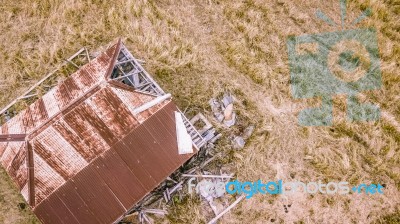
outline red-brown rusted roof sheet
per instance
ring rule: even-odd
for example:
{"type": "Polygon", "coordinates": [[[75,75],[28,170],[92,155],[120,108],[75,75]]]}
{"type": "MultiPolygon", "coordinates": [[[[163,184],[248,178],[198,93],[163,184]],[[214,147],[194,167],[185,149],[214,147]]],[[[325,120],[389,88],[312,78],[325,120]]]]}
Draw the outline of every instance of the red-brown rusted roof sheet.
{"type": "Polygon", "coordinates": [[[83,67],[30,106],[1,127],[1,134],[27,134],[27,142],[0,142],[0,162],[15,182],[24,197],[28,201],[39,218],[44,223],[111,223],[119,218],[193,155],[178,155],[174,111],[178,110],[172,101],[166,100],[135,115],[134,109],[157,98],[152,95],[136,92],[130,87],[114,81],[107,82],[105,74],[112,70],[119,47],[118,43],[83,67]]]}
{"type": "MultiPolygon", "coordinates": [[[[66,179],[74,175],[88,164],[87,162],[76,155],[75,150],[69,140],[56,131],[56,127],[52,127],[53,122],[57,121],[63,118],[63,113],[70,107],[77,109],[71,104],[80,100],[86,95],[94,94],[102,88],[95,89],[104,79],[105,74],[109,68],[112,61],[113,55],[118,46],[117,44],[109,48],[108,50],[73,74],[59,85],[55,87],[27,108],[11,119],[0,128],[1,134],[5,135],[16,134],[23,134],[35,136],[35,139],[30,139],[31,143],[34,148],[32,155],[36,159],[32,161],[32,166],[37,165],[35,172],[37,174],[32,176],[35,181],[39,201],[45,198],[55,189],[64,183],[66,179]]],[[[27,151],[25,142],[0,143],[0,162],[7,171],[18,187],[26,200],[29,201],[29,194],[30,190],[27,183],[28,173],[28,168],[26,154],[27,151]]]]}
{"type": "Polygon", "coordinates": [[[118,219],[148,193],[156,187],[193,155],[178,155],[174,114],[177,108],[171,100],[167,105],[159,110],[142,124],[131,131],[104,153],[95,159],[85,168],[38,205],[34,211],[43,222],[47,223],[48,217],[55,217],[59,223],[112,223],[118,219]],[[71,216],[71,220],[59,218],[60,213],[71,216]],[[61,212],[61,210],[68,210],[68,212],[61,212]]]}

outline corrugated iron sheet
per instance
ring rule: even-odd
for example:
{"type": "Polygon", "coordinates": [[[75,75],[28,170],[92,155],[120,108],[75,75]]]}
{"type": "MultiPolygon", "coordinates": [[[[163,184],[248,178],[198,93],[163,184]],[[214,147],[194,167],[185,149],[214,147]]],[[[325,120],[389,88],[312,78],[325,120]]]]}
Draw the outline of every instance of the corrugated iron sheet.
{"type": "MultiPolygon", "coordinates": [[[[32,117],[32,115],[30,111],[30,107],[25,110],[26,111],[20,112],[20,113],[23,118],[22,122],[24,126],[25,130],[24,129],[25,133],[29,133],[35,128],[34,121],[32,117]]],[[[8,123],[4,124],[7,125],[7,124],[8,123]]]]}
{"type": "MultiPolygon", "coordinates": [[[[42,223],[46,223],[69,224],[75,224],[84,223],[78,221],[74,214],[70,211],[66,205],[57,194],[52,194],[50,197],[46,198],[46,203],[42,203],[41,206],[37,206],[34,211],[34,212],[42,223]]],[[[80,201],[75,199],[75,205],[79,205],[80,201]]],[[[73,191],[73,189],[70,190],[73,191]]],[[[80,208],[80,206],[77,207],[80,208]]],[[[100,223],[102,222],[97,222],[100,223]]]]}
{"type": "Polygon", "coordinates": [[[25,133],[25,128],[23,123],[23,119],[24,115],[22,114],[18,114],[15,116],[4,125],[2,129],[4,135],[5,134],[21,134],[25,133]]]}
{"type": "Polygon", "coordinates": [[[113,141],[113,137],[109,130],[105,126],[101,119],[96,116],[90,106],[84,103],[76,107],[68,114],[64,115],[63,119],[66,123],[75,133],[79,134],[82,139],[88,144],[90,148],[95,150],[95,155],[91,155],[93,156],[104,151],[110,147],[108,143],[113,141]]]}
{"type": "Polygon", "coordinates": [[[52,117],[58,113],[59,113],[61,109],[59,104],[58,104],[56,99],[54,95],[56,91],[57,90],[53,88],[46,94],[42,97],[44,104],[45,105],[48,116],[48,117],[52,117]]]}
{"type": "Polygon", "coordinates": [[[6,123],[4,124],[3,124],[1,128],[0,127],[2,134],[8,134],[8,124],[6,123]]]}
{"type": "Polygon", "coordinates": [[[9,143],[10,142],[0,142],[0,162],[1,160],[1,159],[9,143]]]}
{"type": "MultiPolygon", "coordinates": [[[[162,107],[166,102],[160,104],[148,109],[147,113],[134,116],[128,108],[132,105],[125,104],[121,98],[113,91],[110,86],[106,86],[73,108],[57,120],[57,117],[53,119],[52,124],[36,135],[31,135],[31,139],[33,150],[37,156],[46,162],[47,166],[42,166],[46,173],[57,173],[56,178],[47,180],[49,186],[43,185],[42,175],[35,177],[35,198],[36,204],[40,204],[42,200],[48,196],[43,193],[49,191],[49,195],[63,183],[59,177],[67,181],[87,166],[87,164],[103,153],[129,133],[132,130],[139,125],[139,116],[142,121],[148,118],[162,107]]],[[[135,105],[139,106],[155,98],[153,97],[132,91],[122,90],[138,101],[135,105]]],[[[138,143],[137,149],[141,151],[141,148],[161,147],[160,144],[141,145],[138,143]]],[[[170,155],[163,153],[161,157],[168,158],[170,155]]],[[[172,167],[173,163],[167,161],[168,168],[172,167]]],[[[156,176],[153,182],[158,178],[157,174],[152,174],[156,176]]],[[[174,129],[174,121],[171,121],[172,126],[174,129]]],[[[156,131],[155,126],[152,130],[156,131]]],[[[143,135],[150,134],[145,132],[143,135]]],[[[176,140],[173,137],[171,141],[176,140]]],[[[144,169],[143,173],[147,173],[144,169]]]]}
{"type": "MultiPolygon", "coordinates": [[[[24,150],[25,143],[23,142],[8,142],[5,148],[5,149],[2,150],[3,152],[1,156],[1,163],[3,167],[7,170],[16,156],[17,156],[20,150],[24,150]]],[[[14,179],[16,177],[10,176],[14,179]]]]}
{"type": "MultiPolygon", "coordinates": [[[[60,85],[55,87],[25,110],[21,112],[6,123],[1,128],[1,134],[14,134],[29,133],[44,123],[48,121],[49,117],[53,116],[61,111],[65,105],[72,100],[80,97],[85,92],[94,86],[100,83],[104,78],[105,71],[107,70],[111,60],[111,56],[118,45],[114,45],[105,52],[73,74],[60,85]],[[68,94],[67,100],[62,97],[57,99],[55,95],[59,95],[68,94]],[[61,91],[64,87],[65,91],[61,91]],[[72,95],[72,98],[68,97],[72,95]]],[[[0,151],[4,151],[6,149],[0,145],[0,151]]]]}
{"type": "Polygon", "coordinates": [[[44,223],[56,222],[61,223],[110,223],[114,222],[163,181],[193,155],[178,155],[176,139],[174,113],[177,109],[173,102],[169,102],[168,104],[133,130],[99,157],[95,158],[90,164],[59,188],[33,210],[44,223]],[[71,216],[71,221],[69,222],[58,215],[71,216]],[[64,210],[69,212],[60,212],[64,210]]]}
{"type": "Polygon", "coordinates": [[[87,100],[86,103],[93,109],[95,113],[104,123],[116,137],[118,140],[122,137],[117,137],[126,133],[126,130],[130,130],[134,127],[138,126],[138,122],[130,112],[127,105],[109,88],[105,88],[100,91],[93,97],[87,100]]]}
{"type": "Polygon", "coordinates": [[[35,138],[32,145],[34,150],[40,157],[45,158],[46,162],[58,173],[66,180],[73,176],[82,169],[88,164],[80,154],[73,148],[71,144],[60,135],[53,127],[49,127],[43,132],[35,138]]]}
{"type": "Polygon", "coordinates": [[[13,134],[28,133],[27,142],[0,142],[0,161],[19,188],[24,197],[30,204],[39,218],[44,223],[111,223],[120,217],[180,166],[192,156],[190,155],[178,155],[176,139],[174,111],[177,110],[173,102],[166,100],[138,114],[133,113],[134,109],[154,99],[155,96],[134,91],[131,87],[112,81],[108,82],[103,78],[113,65],[120,46],[114,45],[99,57],[83,67],[18,115],[1,127],[1,134],[13,134]]]}
{"type": "Polygon", "coordinates": [[[39,99],[36,101],[29,107],[31,116],[34,123],[34,126],[37,127],[41,125],[46,121],[47,121],[49,117],[48,116],[43,100],[44,99],[39,99]]]}
{"type": "MultiPolygon", "coordinates": [[[[26,153],[27,151],[20,148],[19,149],[17,153],[13,159],[10,164],[6,169],[10,176],[12,176],[14,180],[17,184],[19,190],[20,190],[26,185],[28,177],[26,159],[27,154],[26,153]]],[[[23,148],[25,148],[25,144],[23,142],[23,148]]]]}
{"type": "MultiPolygon", "coordinates": [[[[25,200],[26,201],[29,203],[30,199],[29,201],[29,185],[30,184],[26,183],[21,190],[21,193],[23,197],[25,200]]],[[[28,179],[27,181],[29,181],[28,179]]]]}
{"type": "Polygon", "coordinates": [[[38,204],[50,195],[54,191],[60,186],[66,182],[64,178],[54,169],[48,164],[46,160],[41,157],[35,152],[33,153],[34,167],[34,175],[35,203],[38,204]]]}
{"type": "Polygon", "coordinates": [[[95,144],[91,144],[91,142],[89,138],[91,136],[85,136],[78,132],[68,125],[68,123],[62,118],[53,124],[53,128],[61,135],[62,135],[65,140],[69,142],[78,153],[88,162],[90,162],[96,155],[97,154],[101,152],[100,149],[95,148],[95,144]]]}
{"type": "Polygon", "coordinates": [[[101,176],[103,180],[127,210],[132,207],[132,202],[139,200],[143,195],[147,193],[147,189],[141,183],[139,179],[131,169],[127,165],[117,153],[113,150],[109,150],[91,164],[92,168],[101,176]]]}

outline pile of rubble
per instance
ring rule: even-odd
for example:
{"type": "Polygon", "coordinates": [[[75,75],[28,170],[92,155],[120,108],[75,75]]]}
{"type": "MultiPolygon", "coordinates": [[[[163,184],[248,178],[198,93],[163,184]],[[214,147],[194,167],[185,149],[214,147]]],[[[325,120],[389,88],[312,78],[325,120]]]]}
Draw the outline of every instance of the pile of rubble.
{"type": "MultiPolygon", "coordinates": [[[[210,99],[209,104],[211,108],[213,114],[215,118],[219,123],[223,123],[226,128],[232,127],[236,124],[236,120],[237,116],[234,110],[234,97],[229,93],[225,93],[220,100],[214,98],[210,99]]],[[[244,148],[246,141],[252,134],[256,126],[252,125],[245,129],[241,135],[236,135],[230,136],[233,144],[233,148],[238,149],[244,148]]]]}
{"type": "Polygon", "coordinates": [[[226,127],[230,127],[234,125],[236,121],[236,114],[234,111],[234,104],[233,106],[234,99],[232,95],[230,94],[224,94],[222,100],[218,100],[214,98],[210,99],[209,103],[211,107],[212,112],[217,121],[221,123],[223,122],[226,127]]]}

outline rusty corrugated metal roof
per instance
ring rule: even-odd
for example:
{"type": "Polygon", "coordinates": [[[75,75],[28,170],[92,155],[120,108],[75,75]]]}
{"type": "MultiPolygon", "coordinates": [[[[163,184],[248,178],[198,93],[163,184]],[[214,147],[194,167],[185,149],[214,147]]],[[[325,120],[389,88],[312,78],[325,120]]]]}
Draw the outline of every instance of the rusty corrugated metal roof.
{"type": "Polygon", "coordinates": [[[177,149],[174,114],[177,109],[174,103],[170,101],[166,106],[150,117],[141,125],[132,130],[119,141],[101,155],[95,158],[92,162],[43,201],[34,210],[40,220],[47,220],[49,216],[54,223],[110,223],[114,222],[157,186],[192,156],[190,155],[179,155],[177,149]],[[64,214],[66,210],[71,214],[64,214]],[[72,214],[74,218],[68,219],[72,214]]]}
{"type": "Polygon", "coordinates": [[[116,59],[122,44],[119,42],[71,76],[1,127],[0,134],[27,134],[26,142],[0,142],[0,162],[19,188],[21,193],[33,208],[35,213],[43,223],[110,223],[115,221],[131,208],[142,198],[193,155],[179,155],[177,148],[174,111],[178,110],[172,100],[166,100],[135,115],[134,109],[155,99],[156,96],[135,91],[132,87],[107,79],[115,64],[116,59]]]}
{"type": "MultiPolygon", "coordinates": [[[[1,128],[1,134],[25,134],[31,137],[39,134],[44,135],[47,133],[52,135],[51,130],[47,130],[50,124],[56,120],[63,117],[63,115],[73,103],[82,99],[85,95],[89,95],[95,93],[94,89],[100,89],[98,86],[104,79],[105,74],[111,63],[117,44],[108,49],[108,50],[73,74],[59,85],[55,87],[41,98],[36,101],[25,110],[21,112],[6,123],[1,128]]],[[[23,142],[13,142],[15,143],[0,144],[0,160],[3,166],[17,185],[26,200],[32,205],[34,205],[29,198],[29,194],[36,185],[29,189],[27,181],[22,178],[29,175],[21,175],[20,172],[27,172],[28,168],[27,159],[23,160],[18,160],[18,156],[26,155],[26,144],[23,142]],[[18,171],[10,170],[16,166],[22,167],[18,171]]],[[[59,163],[53,159],[59,156],[64,159],[63,154],[56,155],[53,151],[44,151],[44,146],[40,141],[32,140],[30,142],[34,148],[31,156],[37,160],[32,160],[32,167],[37,163],[37,179],[44,178],[37,182],[38,189],[46,186],[45,192],[49,192],[56,187],[46,181],[53,180],[55,183],[62,184],[64,180],[60,178],[60,174],[52,172],[47,167],[59,163]],[[42,157],[38,156],[40,153],[42,157]]],[[[62,145],[62,141],[60,137],[60,141],[50,142],[46,142],[47,145],[55,144],[62,145]]],[[[38,198],[46,197],[46,193],[42,193],[38,198]]],[[[65,166],[64,162],[59,164],[65,166]]]]}

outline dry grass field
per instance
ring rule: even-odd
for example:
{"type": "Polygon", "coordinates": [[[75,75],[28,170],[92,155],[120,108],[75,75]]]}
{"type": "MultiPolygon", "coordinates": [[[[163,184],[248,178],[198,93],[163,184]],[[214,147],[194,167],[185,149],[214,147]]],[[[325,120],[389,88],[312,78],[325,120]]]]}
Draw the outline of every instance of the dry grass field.
{"type": "MultiPolygon", "coordinates": [[[[289,196],[258,195],[241,203],[221,219],[220,223],[389,223],[400,222],[400,1],[396,0],[357,0],[347,2],[348,21],[354,20],[367,7],[372,8],[372,16],[355,26],[349,25],[348,29],[360,27],[375,27],[377,31],[382,73],[382,89],[362,93],[362,100],[380,105],[382,115],[380,121],[348,123],[345,118],[346,106],[345,96],[334,96],[334,125],[326,127],[303,127],[298,125],[297,116],[300,110],[319,103],[319,99],[295,100],[291,95],[289,70],[286,41],[289,35],[311,34],[335,31],[337,27],[330,26],[315,17],[316,10],[320,9],[340,25],[340,9],[338,0],[270,0],[247,0],[243,1],[203,0],[175,1],[171,0],[115,1],[44,0],[20,1],[0,0],[0,105],[4,106],[72,54],[85,45],[92,52],[102,50],[120,36],[135,56],[146,61],[145,67],[167,92],[171,93],[181,108],[187,108],[191,111],[205,113],[212,121],[212,115],[207,100],[229,90],[237,97],[236,110],[243,123],[252,123],[257,125],[255,133],[242,151],[233,151],[222,140],[217,150],[228,152],[230,156],[217,161],[234,167],[240,181],[270,180],[299,181],[347,181],[353,184],[368,183],[382,183],[386,185],[383,195],[321,195],[296,194],[289,196]],[[291,205],[287,214],[284,210],[283,204],[291,205]]],[[[17,204],[23,201],[3,169],[0,174],[0,223],[38,223],[28,208],[20,209],[17,204]]],[[[167,223],[205,223],[211,218],[204,215],[198,198],[192,197],[170,209],[167,223]]],[[[237,126],[228,131],[237,133],[243,127],[237,126]]]]}

